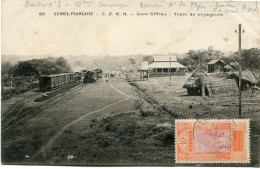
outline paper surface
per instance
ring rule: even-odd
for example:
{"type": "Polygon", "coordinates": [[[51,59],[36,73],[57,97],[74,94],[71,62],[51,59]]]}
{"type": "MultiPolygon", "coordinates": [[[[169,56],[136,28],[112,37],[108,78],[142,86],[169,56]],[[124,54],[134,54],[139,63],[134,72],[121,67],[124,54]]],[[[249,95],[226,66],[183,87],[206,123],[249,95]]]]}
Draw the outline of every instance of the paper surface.
{"type": "MultiPolygon", "coordinates": [[[[236,166],[259,167],[259,117],[259,89],[260,5],[259,1],[213,1],[129,0],[2,0],[2,18],[1,37],[2,83],[2,144],[2,164],[72,165],[82,165],[187,166],[236,166]],[[207,164],[175,164],[174,119],[240,119],[238,98],[239,56],[239,32],[241,32],[242,64],[242,118],[250,119],[251,137],[244,137],[249,146],[256,147],[250,149],[251,158],[244,160],[249,163],[221,164],[217,163],[207,164]],[[204,70],[205,80],[196,74],[197,70],[204,70]],[[199,87],[205,85],[205,91],[199,87]]],[[[201,151],[205,149],[202,139],[197,149],[201,151]]],[[[207,132],[198,132],[197,136],[205,134],[207,132]]],[[[220,131],[227,136],[231,134],[220,131]]]]}

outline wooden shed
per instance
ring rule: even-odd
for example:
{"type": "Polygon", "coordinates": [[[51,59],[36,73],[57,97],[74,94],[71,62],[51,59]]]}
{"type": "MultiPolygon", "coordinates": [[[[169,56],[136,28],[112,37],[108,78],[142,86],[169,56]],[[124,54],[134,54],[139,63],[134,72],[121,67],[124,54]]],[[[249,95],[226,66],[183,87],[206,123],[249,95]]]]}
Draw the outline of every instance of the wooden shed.
{"type": "Polygon", "coordinates": [[[220,72],[224,72],[224,62],[221,60],[213,60],[209,62],[208,65],[208,73],[220,72]]]}

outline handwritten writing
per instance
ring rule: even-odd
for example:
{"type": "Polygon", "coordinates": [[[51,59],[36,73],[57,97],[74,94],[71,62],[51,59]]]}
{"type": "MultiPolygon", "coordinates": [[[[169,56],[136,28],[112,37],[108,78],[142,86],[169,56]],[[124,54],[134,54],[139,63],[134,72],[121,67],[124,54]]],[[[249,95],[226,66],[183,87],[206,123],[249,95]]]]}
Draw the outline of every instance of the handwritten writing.
{"type": "MultiPolygon", "coordinates": [[[[162,0],[140,1],[122,1],[124,0],[112,1],[109,0],[105,1],[83,0],[51,0],[53,1],[47,0],[24,0],[24,7],[29,8],[35,8],[40,7],[41,9],[48,8],[61,8],[65,7],[74,8],[86,8],[91,9],[89,8],[114,9],[134,9],[134,10],[138,9],[147,10],[154,9],[161,10],[157,12],[167,12],[164,10],[172,10],[170,9],[178,10],[184,12],[207,13],[219,13],[224,14],[239,13],[258,13],[258,8],[257,3],[239,2],[224,2],[218,1],[214,2],[184,1],[166,1],[162,0]]],[[[148,11],[143,11],[146,12],[148,11]]]]}
{"type": "Polygon", "coordinates": [[[99,2],[98,5],[98,7],[102,7],[105,8],[103,7],[112,8],[127,8],[128,6],[128,4],[124,4],[118,3],[114,4],[108,3],[99,2]]]}

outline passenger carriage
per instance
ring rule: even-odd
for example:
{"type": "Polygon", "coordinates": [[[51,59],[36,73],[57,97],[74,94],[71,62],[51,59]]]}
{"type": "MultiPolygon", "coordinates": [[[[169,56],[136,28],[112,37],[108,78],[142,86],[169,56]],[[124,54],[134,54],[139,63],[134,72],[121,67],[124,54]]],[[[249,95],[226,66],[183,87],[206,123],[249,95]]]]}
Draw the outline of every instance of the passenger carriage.
{"type": "Polygon", "coordinates": [[[43,75],[39,77],[39,87],[40,91],[48,91],[55,88],[66,84],[75,82],[74,73],[66,73],[64,74],[48,75],[43,75]]]}

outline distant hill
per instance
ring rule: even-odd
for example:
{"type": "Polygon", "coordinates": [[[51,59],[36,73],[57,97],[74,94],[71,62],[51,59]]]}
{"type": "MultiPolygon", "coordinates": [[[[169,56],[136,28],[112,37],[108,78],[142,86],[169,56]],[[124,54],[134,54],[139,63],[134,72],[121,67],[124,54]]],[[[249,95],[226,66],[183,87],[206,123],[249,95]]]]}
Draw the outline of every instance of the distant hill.
{"type": "MultiPolygon", "coordinates": [[[[100,68],[105,71],[109,71],[109,72],[114,70],[117,68],[124,68],[130,70],[138,69],[140,65],[140,64],[143,60],[143,57],[147,56],[162,55],[160,54],[152,54],[148,55],[139,54],[135,55],[113,56],[98,56],[84,55],[80,55],[72,56],[74,55],[62,56],[53,56],[49,55],[37,56],[29,56],[7,55],[2,55],[2,63],[8,61],[13,65],[19,62],[20,61],[24,61],[33,59],[37,58],[38,59],[42,58],[55,57],[53,58],[63,57],[65,58],[68,64],[74,72],[77,72],[83,70],[93,70],[99,68],[100,68]],[[131,63],[132,62],[128,59],[133,59],[135,62],[135,64],[131,63]]],[[[166,55],[175,55],[179,58],[183,58],[185,55],[185,53],[181,54],[174,53],[170,53],[166,55]]]]}

